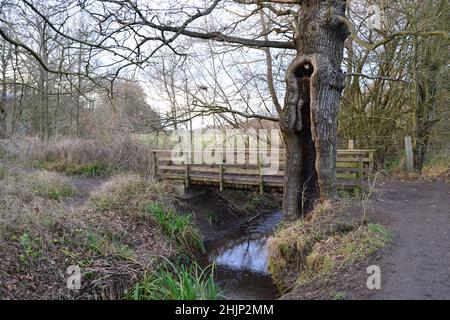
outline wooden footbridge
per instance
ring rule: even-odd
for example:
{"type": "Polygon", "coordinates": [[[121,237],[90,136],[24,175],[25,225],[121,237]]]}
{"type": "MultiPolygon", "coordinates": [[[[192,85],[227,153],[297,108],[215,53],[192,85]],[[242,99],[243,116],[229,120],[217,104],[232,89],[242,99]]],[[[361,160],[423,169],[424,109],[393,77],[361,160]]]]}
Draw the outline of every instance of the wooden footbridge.
{"type": "MultiPolygon", "coordinates": [[[[285,164],[285,150],[279,150],[279,164],[274,171],[270,164],[265,161],[266,151],[262,152],[236,151],[229,162],[229,154],[219,151],[207,151],[223,160],[211,165],[201,162],[192,160],[198,154],[202,155],[205,150],[192,150],[178,155],[178,159],[174,161],[171,150],[153,150],[153,173],[159,180],[176,180],[184,183],[187,188],[194,186],[215,186],[222,190],[226,188],[235,189],[255,189],[262,193],[269,191],[282,191],[284,186],[285,164]],[[235,160],[240,157],[239,165],[235,160]]],[[[374,150],[339,150],[337,161],[337,186],[339,190],[359,192],[365,189],[368,184],[370,174],[372,173],[374,161],[374,150]]]]}

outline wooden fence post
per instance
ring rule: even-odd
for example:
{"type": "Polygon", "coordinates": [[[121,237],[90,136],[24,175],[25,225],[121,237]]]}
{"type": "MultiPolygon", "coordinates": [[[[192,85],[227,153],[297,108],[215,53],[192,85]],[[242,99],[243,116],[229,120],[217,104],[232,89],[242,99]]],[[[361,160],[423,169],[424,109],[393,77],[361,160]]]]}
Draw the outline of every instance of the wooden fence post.
{"type": "Polygon", "coordinates": [[[219,165],[220,184],[220,190],[221,192],[224,191],[224,170],[225,154],[223,149],[222,152],[221,161],[219,165]]]}
{"type": "Polygon", "coordinates": [[[354,140],[349,140],[348,143],[348,150],[353,151],[354,149],[354,140]]]}
{"type": "Polygon", "coordinates": [[[156,180],[158,179],[158,171],[157,160],[156,151],[152,151],[152,160],[153,164],[152,165],[152,169],[155,181],[156,180]]]}
{"type": "Polygon", "coordinates": [[[221,192],[224,191],[224,165],[222,164],[219,165],[220,183],[220,190],[221,192]]]}
{"type": "Polygon", "coordinates": [[[189,160],[189,156],[187,152],[185,150],[185,181],[186,189],[189,189],[190,187],[190,173],[189,160]]]}
{"type": "Polygon", "coordinates": [[[369,150],[369,158],[370,164],[369,171],[369,175],[372,175],[374,167],[374,163],[375,159],[374,152],[372,149],[370,152],[369,150]]]}
{"type": "Polygon", "coordinates": [[[406,136],[408,137],[405,137],[405,147],[406,159],[406,163],[407,171],[411,174],[414,170],[413,150],[412,145],[412,139],[410,136],[406,136]]]}
{"type": "Polygon", "coordinates": [[[260,181],[259,182],[260,190],[260,194],[263,195],[264,195],[264,169],[263,164],[261,160],[261,157],[258,149],[258,159],[259,173],[259,177],[260,181]]]}
{"type": "Polygon", "coordinates": [[[359,154],[358,157],[358,165],[359,163],[358,170],[358,180],[359,190],[362,194],[364,190],[364,169],[363,154],[359,154]]]}

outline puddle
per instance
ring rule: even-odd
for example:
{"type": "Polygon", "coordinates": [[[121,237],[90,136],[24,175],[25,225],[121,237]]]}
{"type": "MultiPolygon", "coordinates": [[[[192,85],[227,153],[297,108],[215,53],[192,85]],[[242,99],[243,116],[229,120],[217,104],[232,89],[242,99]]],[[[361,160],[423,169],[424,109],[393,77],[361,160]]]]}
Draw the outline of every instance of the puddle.
{"type": "Polygon", "coordinates": [[[217,273],[216,280],[219,286],[225,290],[225,294],[228,299],[263,300],[269,300],[277,298],[277,290],[268,272],[268,238],[282,218],[281,211],[271,212],[265,213],[250,223],[245,227],[229,236],[207,247],[208,253],[202,264],[210,264],[214,261],[217,266],[217,273]]]}

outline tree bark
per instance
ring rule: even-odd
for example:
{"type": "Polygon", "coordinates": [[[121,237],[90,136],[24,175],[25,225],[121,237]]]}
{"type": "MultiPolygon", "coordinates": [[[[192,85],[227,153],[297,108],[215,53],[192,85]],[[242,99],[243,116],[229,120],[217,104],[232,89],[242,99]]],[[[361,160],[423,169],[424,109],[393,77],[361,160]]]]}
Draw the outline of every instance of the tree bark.
{"type": "Polygon", "coordinates": [[[0,103],[0,138],[7,138],[7,114],[8,116],[7,109],[7,88],[6,83],[7,79],[6,79],[8,63],[8,55],[6,45],[4,42],[1,47],[2,52],[1,59],[1,67],[2,71],[1,76],[1,80],[2,86],[1,84],[0,103]]]}
{"type": "Polygon", "coordinates": [[[283,112],[280,118],[280,125],[287,154],[284,199],[283,208],[286,219],[295,219],[310,212],[317,201],[337,200],[336,177],[337,130],[340,99],[344,86],[345,78],[341,69],[343,59],[344,43],[349,34],[347,26],[339,21],[338,16],[345,16],[346,2],[341,0],[303,1],[299,15],[296,39],[297,56],[291,64],[287,72],[287,89],[283,112]]]}
{"type": "Polygon", "coordinates": [[[0,96],[0,139],[6,138],[7,136],[7,114],[5,104],[2,100],[3,100],[3,96],[0,96]]]}

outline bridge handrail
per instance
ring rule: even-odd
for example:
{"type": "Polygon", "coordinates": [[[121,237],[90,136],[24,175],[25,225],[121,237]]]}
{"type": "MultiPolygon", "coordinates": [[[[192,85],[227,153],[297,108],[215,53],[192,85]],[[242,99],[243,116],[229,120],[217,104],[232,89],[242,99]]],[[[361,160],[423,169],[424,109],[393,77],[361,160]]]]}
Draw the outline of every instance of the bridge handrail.
{"type": "MultiPolygon", "coordinates": [[[[186,152],[199,151],[214,151],[226,153],[230,153],[234,151],[235,153],[246,152],[267,152],[278,151],[282,153],[286,153],[286,149],[246,149],[226,150],[222,150],[213,148],[211,149],[207,148],[199,149],[201,148],[194,149],[188,148],[182,149],[184,148],[180,148],[180,150],[170,149],[172,150],[166,149],[155,149],[150,151],[153,152],[160,153],[173,152],[177,152],[177,151],[181,152],[186,151],[186,152]]],[[[375,150],[350,150],[340,149],[336,151],[338,152],[336,153],[346,154],[357,154],[375,152],[375,150]]]]}

